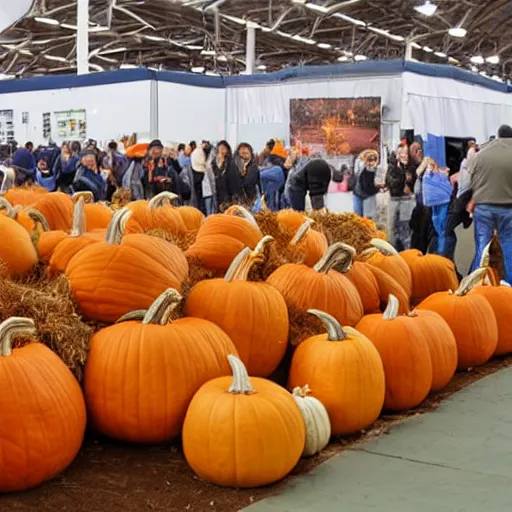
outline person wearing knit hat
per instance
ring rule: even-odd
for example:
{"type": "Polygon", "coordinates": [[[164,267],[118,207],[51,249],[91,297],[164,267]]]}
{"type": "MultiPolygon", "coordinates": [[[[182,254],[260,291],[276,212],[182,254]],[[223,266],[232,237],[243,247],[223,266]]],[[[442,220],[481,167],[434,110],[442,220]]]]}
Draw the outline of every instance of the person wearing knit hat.
{"type": "Polygon", "coordinates": [[[274,146],[272,150],[270,151],[270,155],[279,157],[285,159],[287,158],[288,154],[284,146],[280,141],[276,141],[274,146]]]}
{"type": "Polygon", "coordinates": [[[24,148],[19,148],[15,153],[10,166],[16,170],[16,182],[19,186],[35,175],[36,167],[36,161],[34,155],[28,150],[24,148]]]}
{"type": "Polygon", "coordinates": [[[76,172],[72,185],[72,192],[89,191],[93,193],[95,202],[103,200],[106,192],[106,182],[99,170],[97,150],[90,148],[84,151],[80,156],[80,164],[76,172]]]}

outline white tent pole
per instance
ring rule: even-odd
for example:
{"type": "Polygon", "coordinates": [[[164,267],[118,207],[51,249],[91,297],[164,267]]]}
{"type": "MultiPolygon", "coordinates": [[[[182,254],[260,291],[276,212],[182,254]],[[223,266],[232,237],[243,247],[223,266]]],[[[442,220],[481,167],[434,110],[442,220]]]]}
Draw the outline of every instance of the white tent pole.
{"type": "Polygon", "coordinates": [[[254,74],[255,69],[255,57],[256,35],[256,24],[247,21],[247,27],[246,50],[246,74],[254,74]]]}
{"type": "Polygon", "coordinates": [[[78,0],[77,5],[77,74],[80,75],[89,73],[89,34],[88,30],[89,20],[89,0],[78,0]]]}

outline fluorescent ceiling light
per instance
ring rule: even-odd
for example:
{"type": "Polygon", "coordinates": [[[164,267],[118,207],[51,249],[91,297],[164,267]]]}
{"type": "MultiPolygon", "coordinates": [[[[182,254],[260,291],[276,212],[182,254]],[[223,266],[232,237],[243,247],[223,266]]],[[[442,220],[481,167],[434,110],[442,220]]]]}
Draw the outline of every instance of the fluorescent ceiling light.
{"type": "MultiPolygon", "coordinates": [[[[250,22],[245,22],[247,21],[243,19],[238,17],[223,14],[222,16],[223,18],[243,26],[245,26],[250,22]]],[[[258,26],[256,23],[253,24],[257,26],[255,28],[259,27],[258,26]]]]}
{"type": "Polygon", "coordinates": [[[109,27],[103,26],[96,26],[88,29],[88,32],[93,33],[109,31],[110,30],[109,27]]]}
{"type": "Polygon", "coordinates": [[[312,45],[316,44],[316,41],[312,39],[306,38],[299,35],[296,35],[292,36],[292,38],[297,41],[312,45]]]}
{"type": "Polygon", "coordinates": [[[414,7],[415,10],[420,13],[426,16],[433,16],[437,9],[436,5],[430,2],[430,0],[426,0],[424,4],[423,5],[414,7]]]}
{"type": "Polygon", "coordinates": [[[355,61],[364,61],[368,59],[367,56],[363,55],[356,55],[354,58],[355,61]]]}
{"type": "Polygon", "coordinates": [[[145,34],[144,38],[151,41],[159,42],[163,42],[167,40],[166,38],[160,36],[146,35],[145,34]]]}
{"type": "Polygon", "coordinates": [[[472,72],[476,72],[474,73],[478,72],[478,68],[477,67],[473,65],[474,66],[470,66],[472,67],[470,68],[472,72]]]}
{"type": "Polygon", "coordinates": [[[465,37],[467,33],[467,30],[461,27],[457,27],[453,28],[450,28],[448,32],[450,36],[454,37],[461,38],[465,37]]]}
{"type": "Polygon", "coordinates": [[[217,61],[220,62],[228,62],[228,60],[227,56],[223,55],[219,55],[217,58],[217,61]]]}
{"type": "Polygon", "coordinates": [[[487,77],[487,73],[486,71],[482,71],[481,70],[480,75],[487,77]]]}
{"type": "Polygon", "coordinates": [[[485,61],[483,57],[481,56],[473,56],[470,58],[470,62],[471,62],[474,64],[484,64],[485,61]]]}
{"type": "Polygon", "coordinates": [[[34,20],[39,23],[43,23],[45,24],[57,26],[60,24],[59,21],[52,18],[40,17],[35,17],[34,20]]]}
{"type": "Polygon", "coordinates": [[[425,46],[421,49],[424,49],[422,50],[428,53],[432,53],[433,51],[433,49],[429,48],[431,47],[425,46]]]}
{"type": "Polygon", "coordinates": [[[500,60],[500,58],[498,55],[494,55],[487,58],[486,61],[491,64],[499,64],[500,60]]]}
{"type": "Polygon", "coordinates": [[[108,54],[119,53],[127,51],[127,48],[125,47],[118,47],[120,48],[107,49],[100,52],[101,55],[108,54]]]}
{"type": "Polygon", "coordinates": [[[316,45],[320,48],[324,49],[328,49],[332,48],[332,45],[327,43],[319,43],[316,45]]]}
{"type": "Polygon", "coordinates": [[[77,30],[77,26],[75,25],[64,23],[62,23],[61,26],[63,28],[73,30],[77,30]]]}
{"type": "Polygon", "coordinates": [[[358,26],[366,27],[366,23],[357,19],[351,17],[340,13],[337,13],[333,15],[333,16],[351,23],[358,26]]]}
{"type": "Polygon", "coordinates": [[[45,54],[43,57],[49,60],[61,62],[67,62],[67,59],[63,57],[45,54]]]}
{"type": "Polygon", "coordinates": [[[337,60],[340,62],[346,62],[350,59],[346,56],[340,56],[337,60]]]}
{"type": "Polygon", "coordinates": [[[307,2],[307,0],[292,0],[293,3],[301,5],[305,5],[307,2]]]}
{"type": "Polygon", "coordinates": [[[11,75],[0,73],[0,80],[5,80],[14,79],[15,77],[15,75],[11,75]]]}
{"type": "Polygon", "coordinates": [[[186,45],[185,48],[192,51],[193,50],[197,51],[202,50],[203,50],[203,46],[197,45],[186,45]]]}
{"type": "Polygon", "coordinates": [[[422,49],[421,45],[419,45],[419,44],[415,42],[412,42],[410,43],[411,47],[412,47],[416,49],[422,49]]]}
{"type": "Polygon", "coordinates": [[[258,66],[257,69],[261,71],[265,71],[267,68],[267,66],[262,64],[258,66]]]}
{"type": "Polygon", "coordinates": [[[445,53],[441,52],[434,52],[435,55],[441,58],[447,58],[447,55],[445,53]]]}
{"type": "Polygon", "coordinates": [[[404,41],[404,37],[397,35],[396,35],[389,33],[389,31],[374,27],[371,26],[367,29],[376,33],[384,36],[397,41],[404,41]]]}
{"type": "Polygon", "coordinates": [[[136,65],[130,64],[121,64],[120,69],[136,69],[137,67],[136,65]]]}
{"type": "Polygon", "coordinates": [[[328,8],[327,8],[323,6],[312,3],[306,3],[305,6],[307,8],[324,14],[328,13],[328,8]]]}
{"type": "Polygon", "coordinates": [[[220,74],[213,71],[206,71],[206,73],[204,73],[208,76],[218,76],[216,77],[220,76],[220,74]]]}
{"type": "Polygon", "coordinates": [[[503,79],[497,75],[493,75],[491,78],[496,81],[499,82],[503,82],[503,79]]]}
{"type": "Polygon", "coordinates": [[[199,67],[192,67],[191,70],[194,73],[204,73],[205,69],[205,68],[201,66],[199,67]]]}
{"type": "Polygon", "coordinates": [[[214,50],[202,50],[201,53],[201,55],[206,56],[214,56],[216,55],[216,51],[214,50]]]}
{"type": "Polygon", "coordinates": [[[449,55],[448,59],[450,63],[455,64],[460,64],[460,61],[455,58],[454,58],[450,56],[449,55]]]}

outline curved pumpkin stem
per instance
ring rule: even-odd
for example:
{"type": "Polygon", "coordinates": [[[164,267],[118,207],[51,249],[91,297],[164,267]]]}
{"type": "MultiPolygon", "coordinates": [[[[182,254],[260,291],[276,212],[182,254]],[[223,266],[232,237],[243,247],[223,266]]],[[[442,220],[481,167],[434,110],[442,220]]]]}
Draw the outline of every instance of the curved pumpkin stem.
{"type": "Polygon", "coordinates": [[[307,384],[302,387],[295,387],[292,391],[292,395],[295,396],[302,398],[306,398],[310,393],[311,395],[311,390],[308,384],[307,384]]]}
{"type": "Polygon", "coordinates": [[[242,361],[237,357],[231,354],[226,357],[228,357],[228,361],[231,367],[233,375],[233,380],[228,392],[232,394],[251,394],[255,391],[250,381],[248,373],[246,368],[242,361]]]}
{"type": "Polygon", "coordinates": [[[17,213],[15,209],[9,201],[5,198],[0,196],[0,209],[5,209],[6,211],[6,215],[10,218],[14,220],[16,219],[17,215],[17,213]]]}
{"type": "Polygon", "coordinates": [[[235,216],[243,218],[248,221],[257,226],[256,220],[252,214],[244,207],[240,205],[231,205],[223,214],[227,215],[235,216]]]}
{"type": "Polygon", "coordinates": [[[341,242],[336,242],[330,246],[320,261],[317,262],[313,269],[318,272],[326,273],[330,270],[335,269],[341,272],[345,273],[349,271],[352,265],[353,259],[355,257],[356,253],[355,249],[349,245],[341,242]]]}
{"type": "Polygon", "coordinates": [[[125,314],[118,318],[115,323],[117,324],[129,321],[142,321],[144,318],[147,312],[147,310],[143,309],[139,309],[125,314]]]}
{"type": "Polygon", "coordinates": [[[390,293],[388,300],[387,306],[383,314],[383,320],[392,320],[396,319],[399,315],[400,305],[399,299],[390,293]]]}
{"type": "Polygon", "coordinates": [[[73,237],[77,237],[83,235],[86,231],[86,220],[84,208],[84,198],[80,196],[76,202],[75,202],[73,215],[72,228],[70,235],[73,237]]]}
{"type": "Polygon", "coordinates": [[[289,244],[290,246],[294,246],[298,245],[302,241],[303,241],[305,237],[309,231],[312,225],[315,221],[310,218],[306,218],[302,225],[298,228],[295,234],[289,244]]]}
{"type": "Polygon", "coordinates": [[[249,272],[254,264],[263,261],[265,246],[274,240],[273,236],[267,235],[259,241],[254,250],[251,251],[248,247],[244,248],[233,260],[226,273],[224,279],[229,282],[238,281],[246,281],[248,277],[249,272]]]}
{"type": "Polygon", "coordinates": [[[491,249],[493,245],[495,234],[488,245],[484,248],[480,262],[480,268],[484,268],[487,269],[487,275],[482,284],[489,284],[492,286],[500,286],[500,278],[497,271],[492,267],[491,262],[491,249]]]}
{"type": "Polygon", "coordinates": [[[129,209],[125,207],[115,212],[111,220],[107,229],[106,237],[105,242],[112,244],[120,245],[125,230],[126,224],[130,217],[131,217],[132,213],[129,209]]]}
{"type": "Polygon", "coordinates": [[[454,293],[458,296],[464,296],[476,286],[482,284],[488,274],[488,268],[478,268],[472,273],[468,276],[463,279],[460,284],[458,289],[454,293]]]}
{"type": "Polygon", "coordinates": [[[397,250],[388,242],[384,240],[377,238],[373,238],[371,241],[371,245],[384,255],[389,256],[397,255],[399,254],[397,250]]]}
{"type": "Polygon", "coordinates": [[[17,336],[24,335],[33,336],[36,332],[34,320],[22,317],[11,317],[4,321],[0,325],[0,350],[1,356],[10,356],[12,353],[12,340],[17,336]]]}
{"type": "Polygon", "coordinates": [[[321,320],[323,324],[327,331],[328,339],[330,341],[342,341],[346,338],[346,334],[344,330],[337,320],[332,316],[325,312],[318,310],[310,309],[306,312],[315,316],[321,320]]]}
{"type": "Polygon", "coordinates": [[[142,324],[154,324],[163,326],[168,324],[172,313],[181,302],[183,298],[177,290],[169,288],[160,295],[153,303],[146,312],[142,320],[142,324]]]}
{"type": "Polygon", "coordinates": [[[93,203],[94,201],[94,195],[92,192],[88,191],[80,191],[82,192],[77,192],[72,195],[72,199],[74,203],[78,202],[81,198],[85,203],[93,203]]]}
{"type": "Polygon", "coordinates": [[[172,205],[172,202],[179,198],[177,194],[167,191],[163,191],[152,198],[148,203],[148,208],[151,209],[157,208],[166,205],[172,205]]]}
{"type": "Polygon", "coordinates": [[[3,178],[2,183],[0,187],[0,194],[5,192],[14,187],[16,178],[16,174],[15,170],[10,167],[2,167],[3,174],[3,178]]]}
{"type": "Polygon", "coordinates": [[[35,227],[40,226],[42,231],[46,232],[50,231],[50,227],[48,222],[46,218],[43,213],[35,209],[30,209],[26,212],[30,219],[34,221],[35,227]]]}

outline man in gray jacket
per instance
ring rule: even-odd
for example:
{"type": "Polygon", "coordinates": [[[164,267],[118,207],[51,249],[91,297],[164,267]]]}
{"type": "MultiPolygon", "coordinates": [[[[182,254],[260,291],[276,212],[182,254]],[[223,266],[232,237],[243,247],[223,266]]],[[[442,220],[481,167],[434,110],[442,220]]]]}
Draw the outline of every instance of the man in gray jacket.
{"type": "Polygon", "coordinates": [[[503,250],[506,278],[508,282],[512,282],[512,127],[503,124],[498,131],[498,138],[485,146],[478,154],[470,170],[473,194],[475,229],[476,256],[472,267],[479,267],[484,248],[491,240],[494,231],[496,230],[503,250]]]}

